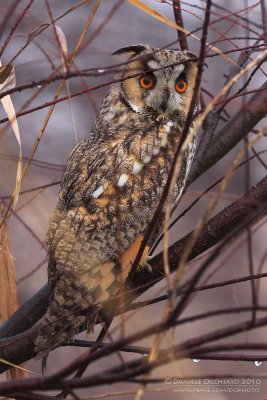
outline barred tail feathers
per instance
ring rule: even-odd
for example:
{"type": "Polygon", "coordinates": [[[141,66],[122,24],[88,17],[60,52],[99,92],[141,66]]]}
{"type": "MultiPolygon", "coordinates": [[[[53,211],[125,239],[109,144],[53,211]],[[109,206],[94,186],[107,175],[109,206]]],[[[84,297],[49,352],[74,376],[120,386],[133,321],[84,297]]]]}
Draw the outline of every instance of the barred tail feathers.
{"type": "MultiPolygon", "coordinates": [[[[87,331],[92,332],[100,306],[119,293],[121,286],[126,280],[143,238],[141,235],[120,258],[120,263],[107,262],[100,264],[78,276],[68,272],[63,272],[54,285],[53,297],[43,321],[35,343],[36,347],[37,359],[47,356],[49,352],[68,340],[72,340],[75,334],[81,326],[87,324],[87,331]],[[81,310],[89,310],[85,315],[81,315],[81,310]]],[[[148,248],[146,248],[140,264],[144,264],[148,248]]]]}

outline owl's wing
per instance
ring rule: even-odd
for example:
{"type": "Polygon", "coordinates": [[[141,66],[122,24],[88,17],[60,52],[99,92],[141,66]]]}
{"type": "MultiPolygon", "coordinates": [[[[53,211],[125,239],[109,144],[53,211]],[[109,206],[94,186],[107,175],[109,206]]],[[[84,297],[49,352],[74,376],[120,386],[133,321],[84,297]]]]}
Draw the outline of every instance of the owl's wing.
{"type": "Polygon", "coordinates": [[[103,143],[95,143],[91,144],[87,137],[75,147],[71,154],[67,163],[64,175],[61,184],[61,188],[59,196],[61,205],[65,208],[72,208],[85,203],[89,203],[93,193],[102,183],[110,172],[112,153],[112,149],[103,145],[103,143]]]}

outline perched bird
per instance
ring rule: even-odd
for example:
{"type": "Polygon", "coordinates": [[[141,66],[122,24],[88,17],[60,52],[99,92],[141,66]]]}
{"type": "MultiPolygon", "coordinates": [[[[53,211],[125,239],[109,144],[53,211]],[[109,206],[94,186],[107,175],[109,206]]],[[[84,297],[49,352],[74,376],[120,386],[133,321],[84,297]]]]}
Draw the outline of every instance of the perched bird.
{"type": "MultiPolygon", "coordinates": [[[[48,271],[48,280],[52,287],[52,297],[35,342],[37,357],[43,357],[65,341],[71,340],[79,328],[86,323],[89,331],[93,329],[98,310],[118,294],[129,273],[145,232],[159,203],[168,176],[187,116],[193,93],[197,71],[196,58],[191,52],[152,48],[148,45],[134,45],[117,50],[114,54],[127,56],[128,60],[111,86],[89,135],[80,142],[70,155],[62,181],[57,205],[51,217],[47,237],[49,250],[48,271]],[[90,308],[90,312],[81,315],[81,310],[90,308]]],[[[174,203],[183,190],[194,155],[195,138],[185,151],[181,168],[172,197],[174,203]]]]}

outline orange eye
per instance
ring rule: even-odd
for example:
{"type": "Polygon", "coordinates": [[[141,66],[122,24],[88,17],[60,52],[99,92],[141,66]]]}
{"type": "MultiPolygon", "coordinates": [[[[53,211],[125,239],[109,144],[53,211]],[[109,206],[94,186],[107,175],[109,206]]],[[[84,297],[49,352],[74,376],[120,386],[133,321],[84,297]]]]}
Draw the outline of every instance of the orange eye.
{"type": "Polygon", "coordinates": [[[153,76],[151,75],[145,75],[141,77],[140,77],[139,81],[140,87],[144,88],[142,89],[147,89],[149,90],[153,88],[155,84],[155,80],[153,76]]]}
{"type": "Polygon", "coordinates": [[[175,84],[175,88],[178,93],[184,93],[187,89],[187,81],[183,79],[178,79],[175,84]]]}

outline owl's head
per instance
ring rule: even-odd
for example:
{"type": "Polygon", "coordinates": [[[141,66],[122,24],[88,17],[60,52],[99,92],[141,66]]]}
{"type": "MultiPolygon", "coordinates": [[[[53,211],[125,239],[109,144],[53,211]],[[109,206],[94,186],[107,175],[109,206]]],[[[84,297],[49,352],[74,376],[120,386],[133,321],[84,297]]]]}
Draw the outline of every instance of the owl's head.
{"type": "Polygon", "coordinates": [[[193,93],[197,71],[196,60],[196,56],[192,53],[188,51],[179,51],[163,49],[157,49],[147,45],[134,45],[117,50],[114,54],[125,55],[129,58],[128,62],[124,68],[121,77],[124,79],[120,83],[120,91],[124,99],[132,110],[141,114],[146,114],[151,113],[164,116],[179,112],[180,115],[186,115],[189,109],[190,103],[193,93]],[[124,78],[134,76],[128,80],[124,78]]]}

